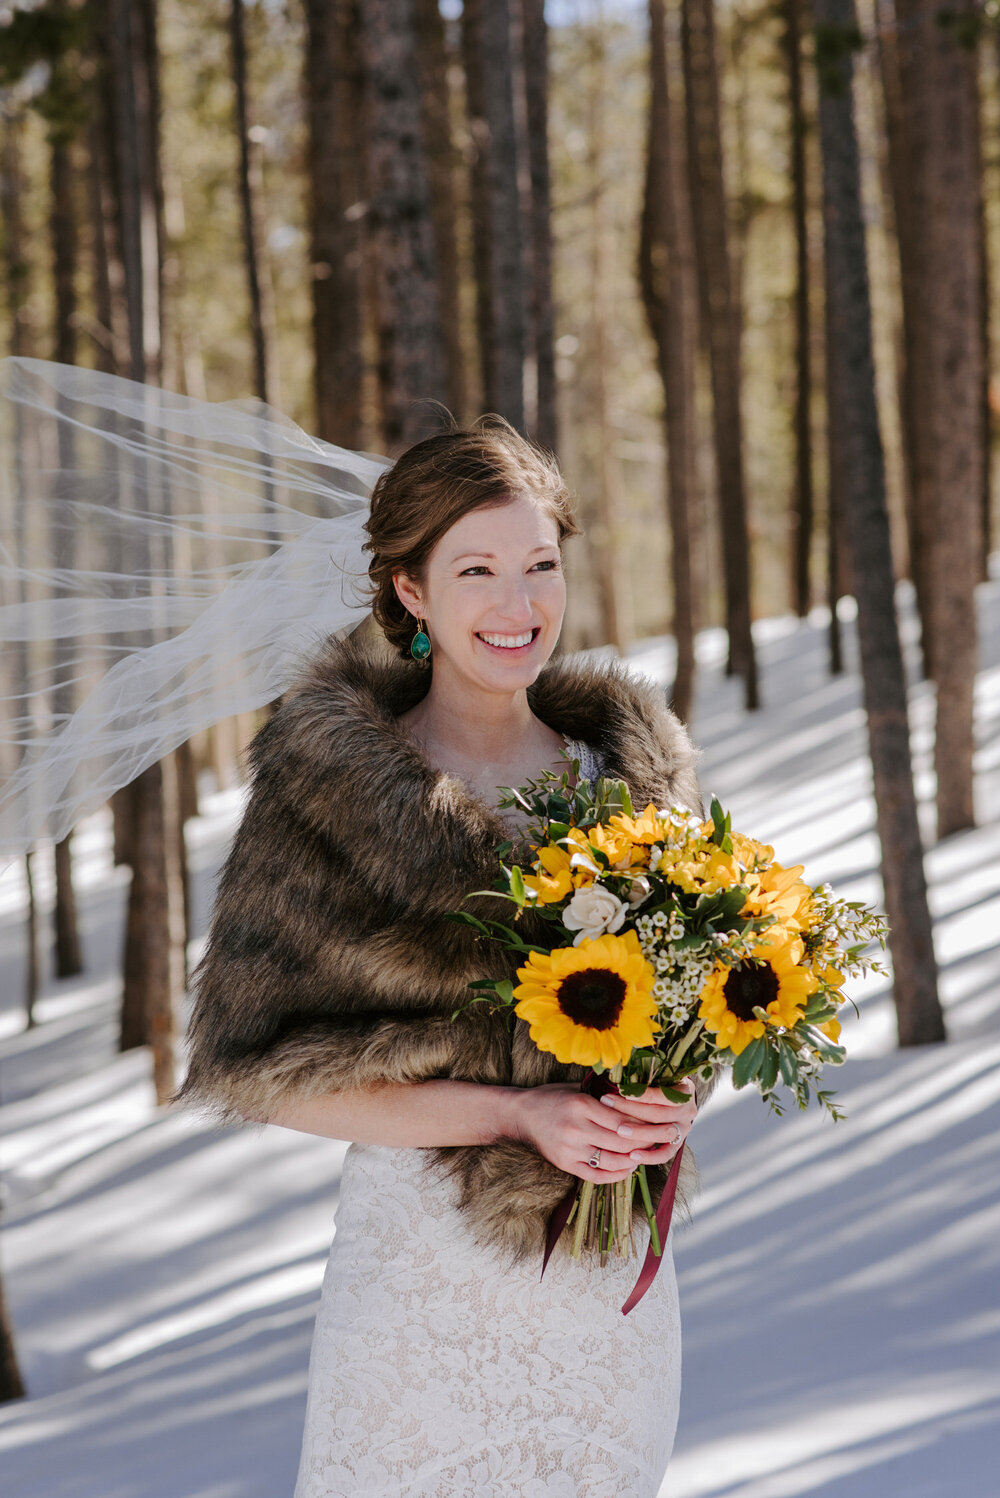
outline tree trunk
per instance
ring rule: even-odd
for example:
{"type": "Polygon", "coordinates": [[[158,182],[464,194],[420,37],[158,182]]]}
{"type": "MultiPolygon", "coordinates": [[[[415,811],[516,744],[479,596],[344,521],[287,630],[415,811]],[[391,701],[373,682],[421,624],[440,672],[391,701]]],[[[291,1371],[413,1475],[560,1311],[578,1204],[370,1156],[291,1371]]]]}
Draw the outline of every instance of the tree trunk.
{"type": "MultiPolygon", "coordinates": [[[[74,173],[71,158],[72,140],[56,129],[51,136],[50,180],[51,200],[50,224],[55,299],[54,360],[67,364],[76,363],[76,310],[75,278],[78,254],[77,214],[73,191],[74,173]]],[[[69,977],[82,971],[75,892],[72,882],[71,832],[55,844],[54,970],[57,977],[69,977]]],[[[53,538],[53,553],[58,566],[71,571],[76,565],[75,533],[69,527],[59,527],[53,538]]],[[[66,422],[59,422],[59,468],[70,473],[74,466],[74,438],[72,429],[66,422]]],[[[61,678],[52,699],[55,715],[68,717],[77,706],[72,684],[61,678]]],[[[75,646],[72,638],[55,641],[57,660],[69,663],[75,646]]]]}
{"type": "Polygon", "coordinates": [[[911,324],[906,344],[919,394],[914,397],[911,435],[915,444],[914,518],[919,557],[915,569],[922,606],[925,657],[937,691],[936,759],[938,837],[973,825],[973,710],[977,647],[975,585],[980,573],[983,474],[987,448],[982,406],[985,351],[983,345],[978,79],[978,55],[967,34],[976,17],[970,0],[943,14],[936,0],[897,0],[902,155],[905,173],[900,222],[901,264],[911,229],[911,294],[903,309],[911,324]]]}
{"type": "Polygon", "coordinates": [[[243,244],[250,309],[250,326],[254,360],[254,392],[265,402],[280,405],[276,349],[276,328],[273,289],[267,252],[263,207],[262,148],[251,127],[247,71],[247,49],[243,0],[230,0],[230,35],[232,70],[235,95],[235,121],[239,152],[238,180],[243,244]]]}
{"type": "Polygon", "coordinates": [[[695,618],[690,515],[697,502],[695,399],[695,363],[697,351],[697,293],[682,115],[671,89],[671,68],[668,54],[664,0],[650,0],[650,103],[645,186],[640,241],[639,277],[647,319],[656,345],[659,369],[664,388],[668,510],[671,540],[672,624],[677,660],[672,696],[674,709],[683,720],[689,719],[693,702],[695,618]]]}
{"type": "Polygon", "coordinates": [[[475,34],[479,41],[484,158],[479,166],[485,176],[487,294],[490,306],[490,337],[484,351],[486,406],[506,417],[522,434],[525,430],[524,379],[526,336],[526,278],[522,247],[524,238],[518,177],[518,157],[514,107],[509,0],[488,0],[481,5],[475,34]]]}
{"type": "MultiPolygon", "coordinates": [[[[142,772],[129,787],[131,817],[130,848],[132,871],[123,966],[121,1050],[143,1043],[151,1045],[157,1102],[166,1103],[174,1088],[174,1018],[184,989],[185,949],[184,910],[176,757],[171,754],[142,772]]],[[[159,167],[158,66],[155,4],[150,0],[135,8],[123,0],[111,0],[111,82],[117,129],[117,173],[131,377],[139,382],[158,380],[162,345],[162,196],[159,167]]],[[[131,456],[137,491],[149,503],[169,504],[168,495],[149,496],[141,455],[131,456]]],[[[136,641],[138,648],[153,643],[152,637],[136,641]]],[[[122,479],[128,483],[129,470],[122,469],[122,479]]]]}
{"type": "MultiPolygon", "coordinates": [[[[24,314],[31,282],[31,268],[25,252],[23,212],[24,188],[22,165],[22,115],[10,107],[0,118],[0,221],[7,314],[11,355],[30,355],[29,325],[24,314]]],[[[35,1025],[35,1008],[41,985],[38,912],[33,877],[33,850],[26,851],[24,862],[27,908],[25,924],[26,968],[24,999],[26,1029],[35,1025]]],[[[19,405],[14,413],[14,492],[10,499],[14,509],[15,562],[23,566],[24,554],[23,535],[27,520],[27,501],[20,458],[25,437],[23,415],[19,405]]],[[[17,692],[23,691],[29,668],[27,641],[18,641],[9,665],[17,692]]],[[[23,600],[23,584],[18,585],[18,592],[23,600]]]]}
{"type": "Polygon", "coordinates": [[[458,158],[453,140],[445,26],[437,0],[415,0],[415,19],[423,129],[425,142],[432,223],[442,312],[442,333],[447,374],[447,403],[460,424],[468,403],[459,298],[460,275],[456,226],[458,219],[455,185],[458,158]]]}
{"type": "Polygon", "coordinates": [[[590,208],[590,295],[593,398],[591,436],[596,495],[596,522],[592,528],[592,556],[601,607],[602,641],[623,654],[631,633],[627,612],[629,591],[623,584],[624,551],[627,529],[624,513],[625,497],[616,450],[616,435],[611,422],[607,372],[614,355],[611,334],[611,287],[613,250],[610,244],[604,173],[605,137],[606,44],[603,29],[598,24],[590,28],[589,88],[587,141],[588,197],[590,208]]]}
{"type": "Polygon", "coordinates": [[[527,127],[527,159],[530,188],[530,202],[527,238],[530,247],[529,304],[536,373],[535,421],[532,437],[552,453],[558,449],[558,421],[555,364],[552,271],[552,213],[550,167],[548,140],[548,27],[544,13],[544,0],[520,0],[522,23],[523,58],[527,127]]]}
{"type": "Polygon", "coordinates": [[[751,630],[751,592],[748,524],[742,442],[740,335],[741,312],[734,290],[723,165],[717,53],[713,0],[682,0],[682,30],[692,207],[702,315],[708,343],[726,594],[726,614],[729,639],[729,673],[744,675],[746,708],[754,709],[760,706],[754,645],[751,630]]]}
{"type": "Polygon", "coordinates": [[[851,579],[858,607],[858,632],[891,950],[900,1044],[909,1045],[943,1040],[945,1033],[936,980],[937,973],[912,772],[906,686],[894,601],[894,583],[881,437],[876,403],[868,273],[860,194],[860,169],[854,117],[852,48],[859,38],[853,0],[814,0],[817,63],[820,79],[819,123],[823,162],[826,322],[830,377],[827,398],[835,414],[833,434],[841,449],[845,539],[849,550],[851,579]]]}
{"type": "Polygon", "coordinates": [[[306,0],[305,88],[308,135],[307,162],[316,435],[352,450],[366,445],[362,405],[363,373],[361,280],[365,226],[361,171],[363,143],[361,120],[363,89],[359,0],[306,0]]]}
{"type": "Polygon", "coordinates": [[[812,401],[808,213],[805,143],[807,128],[803,96],[802,61],[802,0],[783,0],[789,92],[789,128],[793,218],[796,248],[795,325],[796,390],[795,395],[795,478],[792,537],[792,599],[799,618],[807,616],[811,602],[810,563],[813,529],[813,496],[811,406],[812,401]]]}
{"type": "Polygon", "coordinates": [[[487,168],[489,153],[489,136],[484,95],[484,76],[481,33],[483,0],[463,0],[461,26],[461,43],[464,68],[466,113],[470,144],[468,167],[469,195],[472,235],[472,259],[475,294],[475,314],[479,385],[478,404],[481,409],[493,409],[491,385],[492,367],[488,352],[493,342],[493,312],[491,292],[490,245],[490,196],[487,168]]]}
{"type": "Polygon", "coordinates": [[[0,1280],[0,1404],[25,1397],[26,1391],[18,1364],[12,1326],[7,1309],[2,1282],[0,1280]]]}
{"type": "Polygon", "coordinates": [[[392,457],[439,427],[439,418],[416,402],[445,399],[447,392],[437,273],[421,115],[416,54],[413,0],[366,0],[361,10],[366,87],[366,136],[371,192],[369,218],[377,278],[378,366],[385,450],[392,457]]]}

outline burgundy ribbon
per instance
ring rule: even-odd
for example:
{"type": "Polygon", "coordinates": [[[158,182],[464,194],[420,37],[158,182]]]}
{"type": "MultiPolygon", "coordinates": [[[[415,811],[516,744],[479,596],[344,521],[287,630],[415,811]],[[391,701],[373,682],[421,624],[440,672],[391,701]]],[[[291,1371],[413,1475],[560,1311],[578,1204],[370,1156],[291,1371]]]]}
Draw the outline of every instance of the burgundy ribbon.
{"type": "MultiPolygon", "coordinates": [[[[654,1215],[661,1251],[659,1255],[654,1252],[651,1234],[643,1264],[635,1284],[622,1308],[622,1314],[627,1315],[642,1298],[652,1283],[660,1266],[672,1217],[685,1142],[674,1156],[654,1215]]],[[[549,1221],[541,1274],[543,1275],[556,1244],[566,1226],[580,1187],[579,1181],[569,1191],[553,1212],[549,1221]]],[[[581,1089],[595,1097],[617,1089],[604,1076],[591,1073],[581,1085],[581,1089]]]]}

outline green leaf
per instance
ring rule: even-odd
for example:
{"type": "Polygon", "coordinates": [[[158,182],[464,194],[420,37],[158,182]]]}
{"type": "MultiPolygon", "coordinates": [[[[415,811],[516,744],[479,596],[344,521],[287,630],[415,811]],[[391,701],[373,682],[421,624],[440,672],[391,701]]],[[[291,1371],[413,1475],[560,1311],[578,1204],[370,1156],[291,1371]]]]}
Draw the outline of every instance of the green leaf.
{"type": "Polygon", "coordinates": [[[776,1084],[779,1068],[779,1053],[774,1045],[766,1045],[763,1061],[759,1073],[760,1084],[763,1091],[768,1092],[772,1090],[776,1084]]]}
{"type": "Polygon", "coordinates": [[[526,904],[526,896],[525,887],[521,870],[519,866],[515,864],[512,868],[510,878],[512,896],[520,908],[526,904]]]}
{"type": "Polygon", "coordinates": [[[514,985],[512,981],[508,979],[497,980],[494,986],[497,994],[505,1003],[509,1004],[513,1002],[514,990],[514,985]]]}
{"type": "Polygon", "coordinates": [[[784,1041],[779,1040],[777,1049],[778,1061],[783,1082],[790,1087],[794,1085],[797,1075],[797,1065],[794,1053],[784,1041]]]}
{"type": "Polygon", "coordinates": [[[743,1087],[756,1076],[765,1054],[766,1043],[763,1037],[757,1037],[752,1040],[736,1058],[733,1068],[733,1086],[738,1089],[743,1087]]]}

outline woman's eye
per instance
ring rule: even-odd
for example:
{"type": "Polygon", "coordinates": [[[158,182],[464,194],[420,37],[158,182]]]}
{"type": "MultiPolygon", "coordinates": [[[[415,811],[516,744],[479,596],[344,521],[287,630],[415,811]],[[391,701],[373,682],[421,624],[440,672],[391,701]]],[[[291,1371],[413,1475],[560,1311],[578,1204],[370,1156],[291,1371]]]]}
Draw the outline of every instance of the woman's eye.
{"type": "MultiPolygon", "coordinates": [[[[488,572],[489,569],[483,564],[474,564],[464,570],[458,575],[462,576],[477,572],[488,572]]],[[[534,566],[549,569],[556,569],[559,565],[558,561],[554,559],[545,559],[534,566]]]]}

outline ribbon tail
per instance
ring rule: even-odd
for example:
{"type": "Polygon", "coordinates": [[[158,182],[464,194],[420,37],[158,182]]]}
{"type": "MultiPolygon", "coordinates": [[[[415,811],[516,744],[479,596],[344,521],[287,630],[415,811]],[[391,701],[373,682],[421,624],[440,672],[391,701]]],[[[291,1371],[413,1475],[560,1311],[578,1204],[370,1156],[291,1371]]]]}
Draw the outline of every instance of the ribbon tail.
{"type": "Polygon", "coordinates": [[[627,1315],[641,1299],[654,1280],[667,1245],[667,1236],[672,1218],[679,1177],[680,1166],[685,1146],[683,1142],[674,1157],[656,1209],[655,1220],[661,1248],[660,1256],[654,1253],[651,1241],[648,1247],[640,1273],[633,1289],[621,1309],[623,1315],[627,1315]]]}

